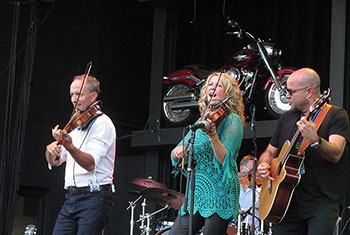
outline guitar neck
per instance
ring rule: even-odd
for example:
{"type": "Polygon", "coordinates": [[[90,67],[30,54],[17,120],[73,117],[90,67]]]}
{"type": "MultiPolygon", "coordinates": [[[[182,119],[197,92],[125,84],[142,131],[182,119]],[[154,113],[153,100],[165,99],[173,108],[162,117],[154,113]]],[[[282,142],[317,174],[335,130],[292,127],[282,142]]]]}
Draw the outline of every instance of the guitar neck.
{"type": "Polygon", "coordinates": [[[300,134],[301,134],[299,129],[298,128],[290,142],[290,144],[285,152],[286,153],[281,160],[280,165],[280,166],[284,165],[285,162],[288,158],[289,153],[293,152],[292,149],[295,148],[296,150],[296,145],[298,138],[299,140],[300,134]]]}

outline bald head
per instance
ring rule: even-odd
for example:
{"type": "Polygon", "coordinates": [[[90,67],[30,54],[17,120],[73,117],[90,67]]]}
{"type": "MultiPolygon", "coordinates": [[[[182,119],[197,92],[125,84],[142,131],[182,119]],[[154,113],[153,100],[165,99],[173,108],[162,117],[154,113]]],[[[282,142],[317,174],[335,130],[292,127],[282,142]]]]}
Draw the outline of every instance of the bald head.
{"type": "Polygon", "coordinates": [[[308,68],[302,68],[292,73],[288,79],[289,80],[293,81],[301,87],[312,87],[316,94],[319,94],[320,92],[320,78],[318,74],[312,69],[308,68]]]}
{"type": "Polygon", "coordinates": [[[287,80],[287,92],[286,97],[289,101],[291,108],[300,111],[305,114],[309,111],[309,107],[315,102],[320,95],[320,79],[317,73],[313,70],[309,68],[302,68],[292,73],[287,80]]]}

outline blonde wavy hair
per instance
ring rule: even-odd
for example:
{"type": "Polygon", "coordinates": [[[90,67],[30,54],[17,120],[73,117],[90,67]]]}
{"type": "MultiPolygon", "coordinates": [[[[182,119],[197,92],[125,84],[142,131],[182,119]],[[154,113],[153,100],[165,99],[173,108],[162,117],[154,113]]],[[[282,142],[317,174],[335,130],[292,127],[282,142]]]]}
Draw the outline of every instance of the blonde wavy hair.
{"type": "Polygon", "coordinates": [[[208,98],[207,93],[207,88],[210,81],[214,76],[218,76],[220,78],[220,82],[224,89],[224,93],[227,98],[229,97],[230,98],[226,103],[229,108],[230,108],[230,112],[233,113],[237,114],[241,119],[244,125],[245,120],[244,111],[244,106],[243,99],[241,93],[241,91],[238,85],[238,82],[228,74],[227,73],[219,72],[212,72],[208,77],[200,92],[200,98],[198,102],[201,115],[207,110],[207,102],[208,98]]]}

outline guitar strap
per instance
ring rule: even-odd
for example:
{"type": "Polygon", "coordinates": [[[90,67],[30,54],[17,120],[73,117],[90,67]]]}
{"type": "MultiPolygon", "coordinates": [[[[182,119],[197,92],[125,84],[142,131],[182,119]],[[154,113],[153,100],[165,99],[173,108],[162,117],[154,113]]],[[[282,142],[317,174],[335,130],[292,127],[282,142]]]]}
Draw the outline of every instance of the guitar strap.
{"type": "MultiPolygon", "coordinates": [[[[323,120],[328,112],[332,106],[332,105],[326,103],[320,111],[316,117],[314,121],[314,122],[316,125],[316,131],[318,130],[323,120]]],[[[298,152],[303,153],[306,149],[310,143],[304,138],[303,139],[298,152]]]]}

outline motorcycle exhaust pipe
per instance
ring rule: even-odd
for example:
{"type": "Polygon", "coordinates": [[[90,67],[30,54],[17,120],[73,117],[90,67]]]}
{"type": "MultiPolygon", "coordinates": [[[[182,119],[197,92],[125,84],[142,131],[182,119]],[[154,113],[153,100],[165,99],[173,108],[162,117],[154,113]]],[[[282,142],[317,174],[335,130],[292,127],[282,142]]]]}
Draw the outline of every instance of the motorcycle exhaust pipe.
{"type": "Polygon", "coordinates": [[[170,108],[173,110],[178,110],[189,109],[198,108],[199,106],[197,102],[183,102],[179,103],[175,103],[170,105],[170,108]]]}
{"type": "Polygon", "coordinates": [[[164,102],[177,101],[194,100],[195,98],[195,94],[193,93],[184,93],[186,94],[175,95],[165,96],[163,99],[164,102]]]}

